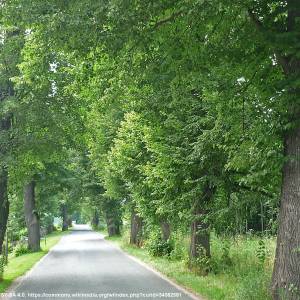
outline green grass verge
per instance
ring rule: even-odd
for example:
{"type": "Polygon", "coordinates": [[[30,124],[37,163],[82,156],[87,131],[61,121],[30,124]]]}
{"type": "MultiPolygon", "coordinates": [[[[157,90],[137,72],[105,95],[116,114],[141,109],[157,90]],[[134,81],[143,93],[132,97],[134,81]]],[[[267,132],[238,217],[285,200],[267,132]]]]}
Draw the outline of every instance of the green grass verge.
{"type": "Polygon", "coordinates": [[[258,257],[259,241],[259,237],[241,237],[234,239],[227,240],[230,244],[230,253],[231,265],[224,265],[222,258],[222,247],[224,241],[215,237],[212,240],[212,261],[215,265],[216,272],[212,272],[207,276],[200,276],[188,269],[185,259],[170,259],[166,257],[154,257],[150,255],[146,249],[134,247],[130,245],[121,237],[106,237],[106,239],[117,245],[126,252],[135,257],[150,265],[180,285],[197,294],[209,300],[270,300],[269,287],[274,256],[275,242],[275,238],[264,238],[266,246],[266,259],[262,264],[258,257]]]}
{"type": "Polygon", "coordinates": [[[54,232],[46,236],[46,244],[44,239],[41,240],[41,246],[42,250],[38,252],[33,253],[29,253],[16,257],[12,255],[9,256],[9,260],[8,264],[5,268],[3,276],[3,280],[0,283],[0,293],[3,293],[11,284],[15,279],[23,275],[34,266],[34,264],[40,260],[44,255],[46,255],[53,246],[58,243],[62,236],[68,232],[54,232]]]}

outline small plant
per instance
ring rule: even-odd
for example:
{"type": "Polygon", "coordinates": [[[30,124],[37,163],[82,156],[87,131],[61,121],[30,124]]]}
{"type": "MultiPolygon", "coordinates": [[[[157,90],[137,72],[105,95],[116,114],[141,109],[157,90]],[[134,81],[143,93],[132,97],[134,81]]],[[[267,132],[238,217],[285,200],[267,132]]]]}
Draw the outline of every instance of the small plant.
{"type": "Polygon", "coordinates": [[[221,260],[222,258],[222,263],[227,266],[231,266],[232,264],[232,260],[230,256],[230,243],[226,241],[225,240],[222,246],[222,255],[221,260]]]}
{"type": "Polygon", "coordinates": [[[20,243],[15,247],[14,251],[14,254],[16,257],[29,253],[30,251],[26,245],[22,243],[20,243]]]}
{"type": "Polygon", "coordinates": [[[263,265],[265,263],[267,256],[267,252],[266,245],[264,240],[259,240],[259,245],[257,250],[256,255],[259,260],[259,262],[263,265]]]}
{"type": "Polygon", "coordinates": [[[180,240],[175,240],[173,244],[173,249],[170,254],[170,258],[173,260],[182,260],[188,262],[188,250],[185,244],[180,240]]]}

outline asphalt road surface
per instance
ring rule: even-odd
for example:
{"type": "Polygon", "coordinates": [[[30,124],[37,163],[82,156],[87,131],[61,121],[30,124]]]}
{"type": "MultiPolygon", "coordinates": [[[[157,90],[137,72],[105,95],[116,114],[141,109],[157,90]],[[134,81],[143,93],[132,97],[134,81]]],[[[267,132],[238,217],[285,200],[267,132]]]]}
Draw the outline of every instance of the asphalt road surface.
{"type": "Polygon", "coordinates": [[[131,258],[110,243],[104,240],[102,235],[90,230],[88,226],[82,225],[76,225],[72,233],[63,237],[59,243],[24,277],[12,291],[15,295],[9,298],[14,300],[29,299],[42,299],[46,300],[51,299],[111,299],[180,299],[185,300],[194,298],[162,278],[156,273],[131,258]]]}

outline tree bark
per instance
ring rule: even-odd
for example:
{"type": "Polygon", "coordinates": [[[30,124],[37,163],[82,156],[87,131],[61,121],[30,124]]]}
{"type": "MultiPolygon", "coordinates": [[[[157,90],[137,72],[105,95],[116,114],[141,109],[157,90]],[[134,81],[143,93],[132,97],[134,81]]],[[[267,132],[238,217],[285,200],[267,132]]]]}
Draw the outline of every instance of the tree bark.
{"type": "MultiPolygon", "coordinates": [[[[7,223],[9,214],[9,210],[8,187],[8,176],[7,165],[2,160],[0,167],[0,254],[2,253],[2,249],[6,231],[7,229],[7,223]]],[[[11,122],[12,116],[10,115],[0,120],[0,133],[7,134],[11,127],[11,122]]],[[[5,146],[1,145],[0,149],[1,155],[5,157],[10,151],[9,146],[5,146]]],[[[8,95],[13,95],[13,90],[9,84],[8,91],[8,95]]]]}
{"type": "Polygon", "coordinates": [[[131,214],[131,223],[130,240],[130,244],[136,245],[137,246],[141,246],[142,238],[142,231],[143,223],[142,219],[136,212],[134,208],[133,207],[131,214]]]}
{"type": "Polygon", "coordinates": [[[47,226],[46,230],[47,234],[49,234],[53,232],[54,231],[54,227],[53,224],[51,224],[47,226]]]}
{"type": "Polygon", "coordinates": [[[288,158],[283,168],[283,177],[281,197],[281,203],[279,221],[279,229],[277,239],[277,244],[272,284],[273,298],[276,300],[282,299],[295,300],[300,298],[300,127],[288,134],[285,140],[285,157],[288,158]]]}
{"type": "Polygon", "coordinates": [[[95,209],[94,214],[92,220],[92,225],[94,228],[98,228],[99,224],[99,214],[97,209],[95,209]]]}
{"type": "Polygon", "coordinates": [[[8,175],[7,171],[4,167],[0,167],[0,254],[2,254],[2,249],[6,231],[9,212],[9,205],[7,189],[8,175]]]}
{"type": "MultiPolygon", "coordinates": [[[[279,227],[278,231],[276,252],[272,280],[272,292],[274,300],[282,300],[280,299],[293,300],[300,299],[300,202],[300,126],[299,122],[300,118],[300,114],[299,97],[300,93],[299,88],[292,88],[289,89],[290,99],[287,105],[290,121],[295,128],[286,133],[284,137],[284,153],[285,161],[282,172],[282,181],[281,198],[279,218],[279,227]]],[[[287,20],[287,31],[295,35],[294,38],[299,40],[299,33],[296,24],[296,19],[300,17],[300,5],[298,0],[287,0],[288,17],[287,20]]],[[[287,79],[294,80],[298,80],[300,73],[300,61],[299,57],[293,56],[287,56],[280,60],[281,65],[287,79]]]]}
{"type": "Polygon", "coordinates": [[[118,220],[112,216],[107,216],[106,219],[108,235],[111,237],[112,236],[120,235],[120,224],[118,220]]]}
{"type": "Polygon", "coordinates": [[[171,233],[171,228],[169,223],[167,222],[162,221],[160,224],[161,225],[162,237],[163,241],[165,242],[169,240],[171,233]]]}
{"type": "Polygon", "coordinates": [[[210,236],[209,227],[207,223],[204,219],[207,213],[205,210],[204,210],[198,209],[200,210],[195,211],[194,218],[194,220],[191,225],[191,233],[190,254],[190,259],[192,260],[199,257],[204,254],[205,255],[208,257],[212,256],[211,255],[210,246],[210,236]],[[204,253],[200,250],[201,247],[204,251],[204,253]]]}
{"type": "Polygon", "coordinates": [[[38,214],[36,210],[35,201],[35,181],[31,181],[25,185],[24,190],[24,205],[25,219],[28,232],[28,247],[30,250],[35,252],[40,250],[40,223],[38,214]]]}
{"type": "Polygon", "coordinates": [[[202,198],[195,203],[193,211],[193,220],[191,224],[191,234],[190,251],[189,255],[190,259],[190,266],[192,266],[194,260],[204,255],[209,258],[211,256],[210,243],[210,234],[209,225],[205,219],[208,212],[206,208],[208,203],[211,199],[213,195],[215,188],[210,186],[208,181],[205,186],[202,198]]]}
{"type": "Polygon", "coordinates": [[[69,227],[68,224],[69,226],[68,217],[67,206],[66,204],[62,204],[62,216],[63,222],[62,227],[62,231],[67,231],[69,227]]]}

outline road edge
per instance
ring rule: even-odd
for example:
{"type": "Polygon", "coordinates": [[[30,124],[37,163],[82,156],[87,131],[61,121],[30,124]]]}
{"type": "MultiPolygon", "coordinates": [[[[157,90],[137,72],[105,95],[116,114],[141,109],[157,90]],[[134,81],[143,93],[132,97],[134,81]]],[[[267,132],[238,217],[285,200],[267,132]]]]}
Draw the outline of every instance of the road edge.
{"type": "Polygon", "coordinates": [[[129,254],[118,245],[108,240],[106,240],[104,235],[98,232],[95,233],[97,233],[102,237],[105,242],[113,246],[114,247],[124,255],[128,257],[130,259],[134,261],[148,270],[152,272],[163,280],[167,282],[183,293],[185,294],[194,300],[208,300],[204,298],[204,297],[197,294],[193,291],[186,288],[178,284],[174,279],[170,278],[159,271],[152,266],[144,262],[138,258],[129,254]]]}
{"type": "Polygon", "coordinates": [[[62,238],[69,234],[67,234],[62,235],[61,238],[56,244],[51,247],[45,255],[41,257],[41,259],[36,262],[32,267],[32,268],[27,271],[22,275],[13,280],[11,284],[8,287],[2,294],[4,294],[4,297],[1,297],[1,299],[6,300],[10,300],[11,298],[9,295],[9,294],[14,293],[16,289],[20,286],[25,279],[30,276],[30,275],[38,265],[42,263],[48,256],[55,247],[61,242],[62,238]]]}

